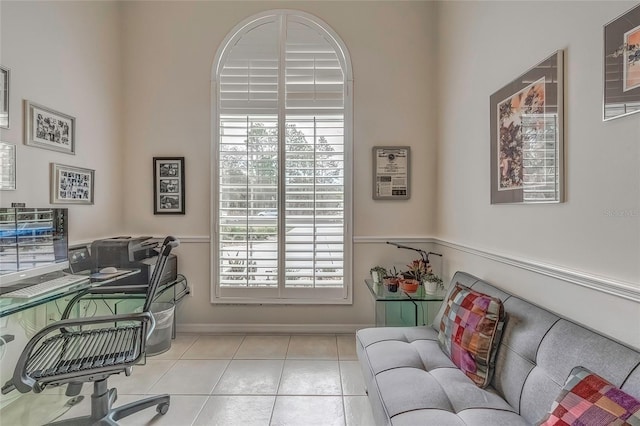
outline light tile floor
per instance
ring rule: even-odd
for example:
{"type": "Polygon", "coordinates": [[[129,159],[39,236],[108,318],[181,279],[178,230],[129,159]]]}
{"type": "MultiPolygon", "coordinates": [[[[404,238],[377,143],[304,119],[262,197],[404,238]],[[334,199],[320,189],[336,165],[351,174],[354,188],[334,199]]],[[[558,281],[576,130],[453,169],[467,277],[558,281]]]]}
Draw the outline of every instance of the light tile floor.
{"type": "MultiPolygon", "coordinates": [[[[170,426],[199,425],[241,426],[270,425],[372,426],[374,422],[356,356],[354,335],[238,335],[178,334],[169,351],[147,359],[146,365],[135,366],[129,378],[123,374],[111,376],[108,386],[118,388],[116,406],[159,393],[171,393],[171,407],[166,415],[157,415],[154,408],[149,408],[120,421],[120,425],[166,425],[170,426]]],[[[25,394],[0,410],[0,425],[30,426],[89,414],[92,385],[85,385],[83,389],[84,400],[71,408],[65,405],[69,398],[64,395],[64,388],[47,389],[43,394],[25,394]]]]}

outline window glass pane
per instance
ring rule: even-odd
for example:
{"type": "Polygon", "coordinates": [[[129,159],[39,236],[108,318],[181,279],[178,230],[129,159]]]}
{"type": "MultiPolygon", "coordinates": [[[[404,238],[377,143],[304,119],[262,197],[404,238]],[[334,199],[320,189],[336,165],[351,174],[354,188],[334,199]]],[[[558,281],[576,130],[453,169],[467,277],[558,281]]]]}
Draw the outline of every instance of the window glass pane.
{"type": "Polygon", "coordinates": [[[225,115],[220,117],[219,174],[219,274],[221,287],[277,287],[277,235],[278,231],[277,216],[278,172],[278,137],[277,116],[255,116],[225,115]]]}
{"type": "Polygon", "coordinates": [[[339,287],[343,286],[344,236],[344,173],[343,120],[341,115],[323,116],[292,116],[287,116],[286,127],[287,131],[285,143],[285,197],[286,215],[285,222],[287,230],[285,241],[286,287],[296,288],[303,287],[317,288],[328,287],[339,287]]]}

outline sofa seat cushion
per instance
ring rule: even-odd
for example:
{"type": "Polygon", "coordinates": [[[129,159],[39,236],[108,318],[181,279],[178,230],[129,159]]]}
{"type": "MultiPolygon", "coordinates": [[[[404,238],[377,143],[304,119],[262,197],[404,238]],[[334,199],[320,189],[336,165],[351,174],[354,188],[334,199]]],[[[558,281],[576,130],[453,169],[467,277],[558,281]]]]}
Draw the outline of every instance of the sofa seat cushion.
{"type": "Polygon", "coordinates": [[[492,418],[489,414],[483,416],[482,411],[495,412],[507,419],[514,416],[510,423],[505,419],[504,424],[520,425],[524,424],[509,405],[491,387],[481,389],[455,365],[440,349],[435,330],[427,328],[407,328],[395,327],[359,330],[356,336],[362,352],[361,361],[366,361],[365,377],[374,382],[377,393],[382,404],[381,410],[393,425],[412,425],[424,423],[425,415],[429,420],[429,424],[446,425],[482,425],[480,419],[492,418]],[[463,412],[469,418],[470,424],[460,418],[463,412]]]}

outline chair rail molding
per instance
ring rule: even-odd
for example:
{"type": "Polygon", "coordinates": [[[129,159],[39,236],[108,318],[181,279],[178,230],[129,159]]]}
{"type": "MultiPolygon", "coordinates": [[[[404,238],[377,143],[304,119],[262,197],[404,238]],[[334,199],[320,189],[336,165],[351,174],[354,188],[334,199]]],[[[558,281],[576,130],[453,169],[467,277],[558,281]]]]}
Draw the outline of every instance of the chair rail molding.
{"type": "Polygon", "coordinates": [[[384,244],[388,241],[422,244],[432,244],[481,257],[489,260],[532,272],[591,289],[640,303],[640,285],[584,272],[572,269],[533,260],[524,259],[463,244],[439,238],[426,236],[415,237],[401,236],[353,236],[354,244],[384,244]]]}

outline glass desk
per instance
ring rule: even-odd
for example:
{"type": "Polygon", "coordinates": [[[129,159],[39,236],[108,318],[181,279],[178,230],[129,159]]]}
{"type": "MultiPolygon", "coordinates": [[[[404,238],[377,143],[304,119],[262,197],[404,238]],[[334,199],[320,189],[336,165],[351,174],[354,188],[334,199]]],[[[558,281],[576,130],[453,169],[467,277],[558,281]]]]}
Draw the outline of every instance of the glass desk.
{"type": "Polygon", "coordinates": [[[132,276],[140,273],[140,269],[132,269],[127,273],[109,279],[93,280],[87,275],[86,282],[77,283],[66,286],[45,294],[31,298],[13,298],[5,297],[0,295],[0,318],[57,300],[73,294],[84,293],[90,289],[98,286],[115,283],[117,280],[132,276]]]}
{"type": "Polygon", "coordinates": [[[434,308],[439,305],[444,299],[446,291],[442,291],[435,294],[427,294],[424,289],[424,285],[420,285],[415,293],[406,293],[399,287],[397,292],[389,292],[387,286],[374,284],[372,279],[366,279],[365,283],[375,301],[375,320],[376,326],[416,326],[420,324],[425,325],[430,323],[429,304],[434,308]]]}

